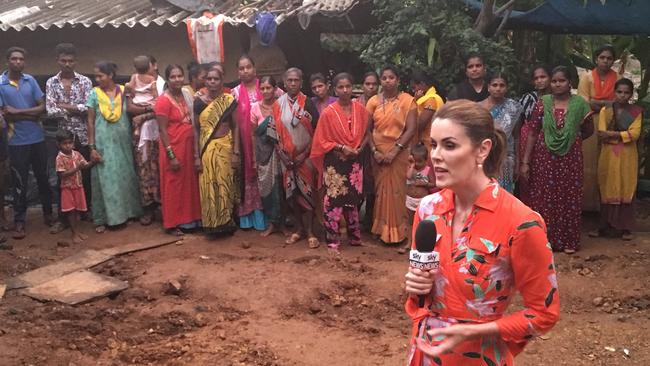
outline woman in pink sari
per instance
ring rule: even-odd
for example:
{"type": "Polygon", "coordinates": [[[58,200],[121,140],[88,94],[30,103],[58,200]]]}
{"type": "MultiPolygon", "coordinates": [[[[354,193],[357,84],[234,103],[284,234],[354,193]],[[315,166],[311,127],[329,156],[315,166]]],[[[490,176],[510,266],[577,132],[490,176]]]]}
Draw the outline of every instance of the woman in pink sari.
{"type": "Polygon", "coordinates": [[[250,120],[251,104],[262,100],[262,95],[260,90],[254,62],[249,56],[243,54],[238,61],[238,73],[241,83],[230,91],[238,103],[237,113],[239,124],[239,133],[241,152],[240,189],[241,187],[239,210],[238,208],[239,224],[242,229],[248,229],[253,228],[259,231],[264,231],[267,226],[263,211],[261,196],[259,191],[257,170],[255,160],[253,140],[253,130],[250,120]]]}

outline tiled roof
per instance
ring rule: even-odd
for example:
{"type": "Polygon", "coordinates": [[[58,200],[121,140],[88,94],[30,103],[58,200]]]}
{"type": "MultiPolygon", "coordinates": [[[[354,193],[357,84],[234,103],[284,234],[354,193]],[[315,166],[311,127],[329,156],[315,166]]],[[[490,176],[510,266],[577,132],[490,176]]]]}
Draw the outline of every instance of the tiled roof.
{"type": "Polygon", "coordinates": [[[124,25],[130,27],[137,25],[147,26],[153,23],[159,25],[167,24],[178,25],[186,19],[197,15],[199,10],[207,8],[216,14],[224,14],[228,22],[234,24],[244,23],[253,27],[256,13],[263,11],[269,11],[277,15],[277,24],[293,16],[298,17],[301,25],[306,28],[312,15],[317,14],[328,16],[342,16],[362,0],[219,0],[219,5],[214,5],[218,1],[188,0],[1,0],[0,5],[0,30],[14,29],[19,31],[26,28],[31,30],[48,29],[53,26],[61,28],[65,26],[102,27],[109,25],[116,27],[124,25]]]}

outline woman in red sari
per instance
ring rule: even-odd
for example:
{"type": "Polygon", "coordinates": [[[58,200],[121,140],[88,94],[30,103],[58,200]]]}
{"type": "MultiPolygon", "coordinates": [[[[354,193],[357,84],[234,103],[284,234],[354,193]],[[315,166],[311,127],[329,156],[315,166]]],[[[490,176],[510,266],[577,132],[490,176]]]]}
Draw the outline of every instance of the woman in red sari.
{"type": "Polygon", "coordinates": [[[309,158],[312,146],[313,133],[318,117],[318,113],[312,102],[300,91],[303,75],[301,70],[297,68],[290,68],[285,72],[284,79],[286,93],[279,98],[273,106],[273,124],[271,128],[275,128],[278,136],[278,153],[283,165],[283,179],[285,192],[289,208],[294,216],[294,223],[296,230],[287,240],[286,244],[294,244],[307,236],[309,247],[313,249],[319,247],[319,241],[313,232],[313,222],[315,202],[317,196],[316,185],[317,171],[309,158]]]}
{"type": "Polygon", "coordinates": [[[164,228],[178,235],[182,235],[181,229],[191,229],[199,226],[201,215],[201,210],[198,187],[198,177],[197,170],[200,165],[195,146],[193,127],[191,120],[191,106],[187,106],[182,91],[184,76],[183,68],[178,65],[171,65],[166,68],[167,90],[157,99],[155,110],[160,132],[160,187],[164,228]]]}
{"type": "Polygon", "coordinates": [[[570,254],[579,249],[583,192],[583,157],[582,142],[594,132],[589,105],[580,96],[571,96],[571,87],[567,67],[558,66],[551,73],[551,95],[544,95],[537,104],[529,121],[530,128],[525,153],[521,160],[520,178],[528,181],[531,208],[540,213],[549,226],[548,236],[553,249],[570,254]]]}
{"type": "Polygon", "coordinates": [[[367,140],[368,113],[362,104],[351,100],[353,79],[349,73],[340,73],[332,81],[339,99],[323,109],[314,137],[311,153],[311,159],[319,172],[318,181],[319,188],[324,183],[326,188],[323,203],[327,245],[329,249],[337,252],[340,245],[340,221],[343,216],[348,228],[349,242],[352,246],[361,244],[361,234],[358,208],[363,198],[363,188],[364,172],[360,153],[367,140]]]}
{"type": "Polygon", "coordinates": [[[406,290],[410,295],[405,306],[413,325],[408,366],[460,365],[465,366],[512,366],[516,355],[521,353],[527,342],[536,336],[550,330],[559,319],[560,306],[553,254],[548,244],[544,219],[498,185],[497,181],[507,147],[505,134],[494,127],[494,122],[489,112],[475,103],[465,100],[448,102],[438,110],[431,131],[432,148],[431,155],[437,185],[441,191],[422,198],[413,223],[414,232],[423,221],[435,225],[437,235],[435,249],[439,254],[439,268],[429,271],[411,267],[406,276],[406,290]],[[518,311],[507,311],[516,291],[522,295],[524,308],[518,311]],[[424,306],[419,307],[419,296],[424,298],[424,306]]]}

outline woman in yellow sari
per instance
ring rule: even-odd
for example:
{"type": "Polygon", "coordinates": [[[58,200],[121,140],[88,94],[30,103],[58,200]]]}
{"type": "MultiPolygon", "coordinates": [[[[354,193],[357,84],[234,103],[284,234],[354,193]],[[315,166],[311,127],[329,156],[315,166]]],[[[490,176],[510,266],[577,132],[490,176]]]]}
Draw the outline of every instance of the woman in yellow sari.
{"type": "Polygon", "coordinates": [[[208,93],[197,98],[194,103],[194,110],[195,118],[198,122],[199,136],[198,149],[201,160],[201,172],[199,176],[199,183],[202,217],[202,224],[205,232],[209,234],[233,233],[236,229],[236,225],[233,219],[233,213],[235,196],[234,177],[233,168],[239,166],[239,139],[233,139],[233,135],[238,136],[237,124],[235,114],[237,103],[232,95],[223,93],[223,83],[221,70],[213,68],[208,71],[205,80],[208,93]]]}
{"type": "Polygon", "coordinates": [[[406,195],[406,176],[409,154],[407,148],[416,131],[417,108],[413,97],[406,93],[399,91],[399,77],[395,68],[391,66],[385,66],[381,73],[380,80],[382,87],[382,92],[368,100],[367,109],[371,115],[370,129],[372,134],[370,141],[371,150],[374,160],[373,170],[375,175],[375,191],[376,195],[372,233],[378,236],[385,243],[399,243],[404,240],[409,226],[407,209],[405,205],[406,195]]]}
{"type": "Polygon", "coordinates": [[[636,189],[638,169],[638,153],[636,144],[641,132],[642,118],[642,107],[629,104],[633,91],[633,83],[628,79],[622,78],[615,83],[615,99],[612,107],[603,107],[600,112],[598,127],[598,136],[602,143],[598,165],[598,179],[601,202],[601,214],[600,227],[598,231],[589,233],[592,237],[609,234],[612,230],[624,240],[633,240],[632,232],[634,226],[635,216],[632,203],[636,189]]]}

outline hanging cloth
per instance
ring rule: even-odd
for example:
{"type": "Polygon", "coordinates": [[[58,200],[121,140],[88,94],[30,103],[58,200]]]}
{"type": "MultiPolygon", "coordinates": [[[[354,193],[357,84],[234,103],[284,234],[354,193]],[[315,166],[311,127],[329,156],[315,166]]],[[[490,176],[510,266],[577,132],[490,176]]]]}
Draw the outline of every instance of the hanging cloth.
{"type": "Polygon", "coordinates": [[[272,13],[268,12],[260,12],[256,17],[256,29],[260,42],[261,46],[268,46],[274,42],[276,35],[277,27],[276,18],[272,13]]]}
{"type": "Polygon", "coordinates": [[[204,12],[202,16],[196,19],[189,19],[185,20],[187,27],[189,41],[194,57],[199,64],[205,63],[216,62],[224,63],[223,33],[224,15],[220,14],[216,16],[208,12],[204,12]]]}

